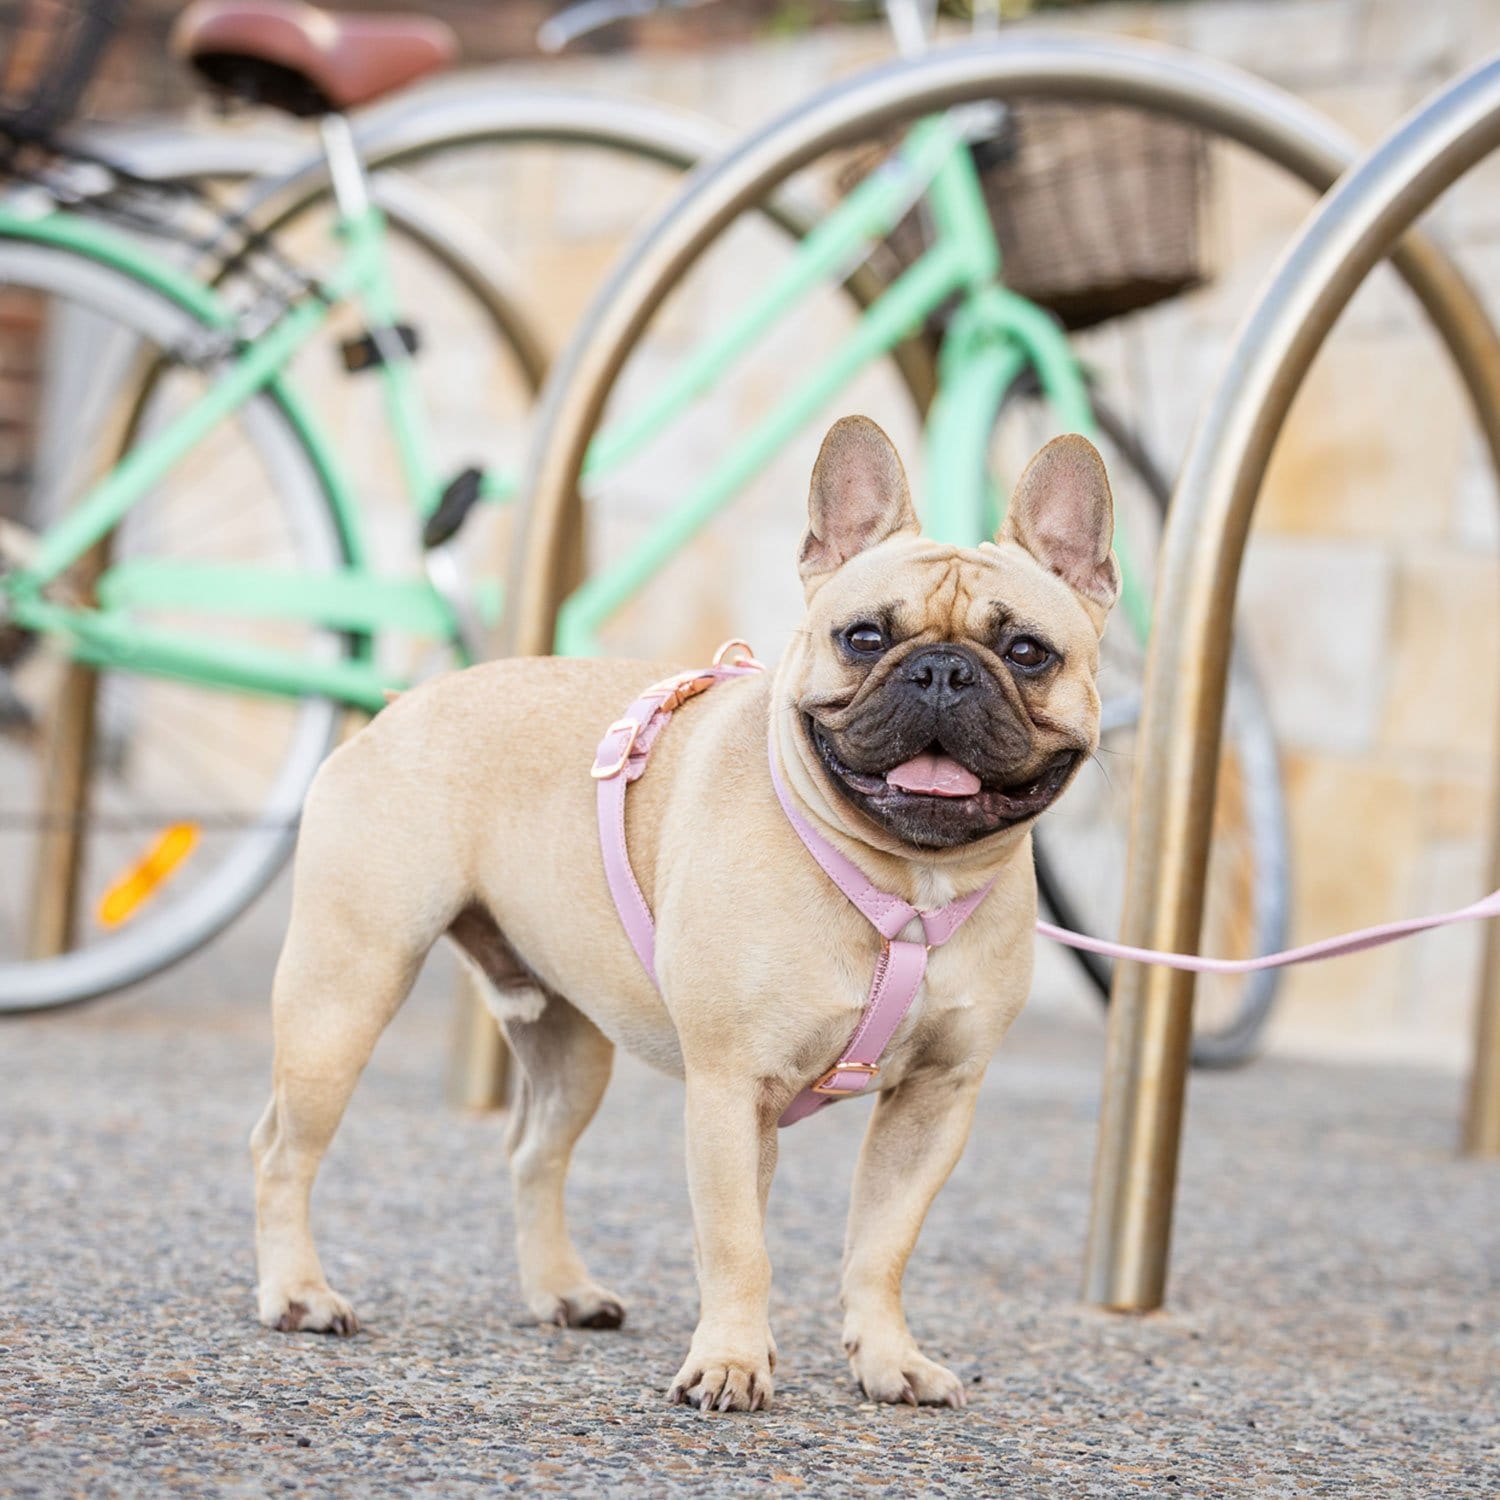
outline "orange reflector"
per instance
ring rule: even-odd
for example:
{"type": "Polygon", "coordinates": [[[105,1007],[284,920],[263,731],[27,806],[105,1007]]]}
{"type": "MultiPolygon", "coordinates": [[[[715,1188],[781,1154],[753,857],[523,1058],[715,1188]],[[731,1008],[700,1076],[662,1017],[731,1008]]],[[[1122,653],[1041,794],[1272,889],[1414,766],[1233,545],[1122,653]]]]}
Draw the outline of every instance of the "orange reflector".
{"type": "Polygon", "coordinates": [[[199,836],[198,824],[184,823],[166,828],[140,860],[117,879],[101,898],[97,911],[97,919],[104,927],[116,927],[130,919],[182,865],[196,846],[199,836]]]}

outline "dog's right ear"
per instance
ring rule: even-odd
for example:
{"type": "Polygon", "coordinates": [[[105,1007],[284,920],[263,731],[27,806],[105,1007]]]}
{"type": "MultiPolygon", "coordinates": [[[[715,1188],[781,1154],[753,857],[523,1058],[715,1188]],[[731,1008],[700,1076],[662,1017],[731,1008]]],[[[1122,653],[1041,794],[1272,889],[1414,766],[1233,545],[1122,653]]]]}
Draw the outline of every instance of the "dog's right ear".
{"type": "Polygon", "coordinates": [[[809,497],[809,527],[799,555],[799,573],[809,589],[861,551],[900,533],[918,534],[920,530],[903,465],[892,443],[879,426],[864,416],[849,416],[838,421],[826,435],[813,471],[809,497]]]}
{"type": "Polygon", "coordinates": [[[1091,604],[1106,611],[1112,607],[1122,586],[1119,566],[1111,550],[1113,534],[1113,500],[1103,460],[1091,443],[1075,432],[1054,438],[1031,459],[1018,481],[997,540],[1016,543],[1091,604]]]}

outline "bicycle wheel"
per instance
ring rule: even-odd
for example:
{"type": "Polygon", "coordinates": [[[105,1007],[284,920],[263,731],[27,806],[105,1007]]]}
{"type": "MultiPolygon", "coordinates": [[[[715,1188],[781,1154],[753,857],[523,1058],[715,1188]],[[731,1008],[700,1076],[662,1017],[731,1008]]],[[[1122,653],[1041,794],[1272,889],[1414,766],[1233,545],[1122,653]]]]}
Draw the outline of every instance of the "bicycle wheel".
{"type": "MultiPolygon", "coordinates": [[[[245,696],[191,683],[77,666],[56,637],[24,633],[13,623],[0,633],[0,1012],[33,1010],[101,996],[157,972],[206,942],[260,893],[289,855],[305,790],[339,731],[342,709],[332,701],[245,696]]],[[[0,239],[0,335],[12,360],[25,360],[24,410],[15,421],[0,495],[7,551],[14,552],[75,502],[87,483],[112,464],[123,437],[146,438],[215,378],[200,317],[161,292],[83,255],[19,239],[0,239]],[[144,408],[128,398],[141,388],[141,369],[161,367],[144,408]]],[[[349,558],[323,479],[274,387],[209,435],[137,504],[102,544],[58,583],[61,590],[83,598],[101,570],[128,560],[227,562],[332,572],[349,558]]],[[[157,611],[141,615],[155,625],[192,630],[197,638],[330,658],[350,649],[347,640],[322,628],[279,621],[157,611]]]]}
{"type": "MultiPolygon", "coordinates": [[[[1248,654],[1239,646],[1234,655],[1203,929],[1204,951],[1222,957],[1248,957],[1285,947],[1289,907],[1285,809],[1278,757],[1267,708],[1248,654]]],[[[1124,879],[1134,745],[1141,707],[1145,647],[1118,611],[1100,646],[1101,740],[1099,753],[1033,835],[1041,900],[1061,926],[1107,938],[1118,932],[1124,879]]],[[[1098,435],[1115,499],[1117,532],[1148,586],[1172,487],[1136,433],[1094,393],[1098,435]]],[[[1253,1056],[1271,1014],[1281,975],[1276,970],[1243,977],[1206,975],[1199,979],[1194,1014],[1193,1060],[1200,1066],[1235,1067],[1253,1056]]],[[[997,419],[993,451],[997,474],[1013,476],[1055,429],[1055,421],[1033,383],[1022,380],[1008,393],[997,419]]],[[[1069,949],[1102,1002],[1108,1004],[1113,967],[1105,958],[1069,949]]]]}

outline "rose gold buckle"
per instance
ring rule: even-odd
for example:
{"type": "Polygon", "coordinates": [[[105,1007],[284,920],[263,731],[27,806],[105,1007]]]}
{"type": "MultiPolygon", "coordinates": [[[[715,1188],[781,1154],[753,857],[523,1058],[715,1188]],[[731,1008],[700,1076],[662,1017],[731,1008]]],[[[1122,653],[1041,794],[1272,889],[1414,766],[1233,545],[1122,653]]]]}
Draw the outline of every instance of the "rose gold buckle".
{"type": "Polygon", "coordinates": [[[724,642],[713,655],[712,662],[713,667],[725,666],[738,667],[754,670],[764,670],[764,664],[755,658],[752,647],[745,641],[737,638],[724,642]],[[730,658],[730,652],[738,651],[737,656],[730,658]]]}
{"type": "Polygon", "coordinates": [[[625,768],[635,744],[641,726],[636,720],[623,718],[612,723],[606,731],[600,747],[612,736],[618,732],[628,731],[624,746],[615,762],[608,766],[602,767],[596,763],[591,769],[591,776],[595,779],[609,779],[621,773],[625,768]]]}
{"type": "Polygon", "coordinates": [[[845,1097],[863,1092],[869,1080],[878,1074],[879,1069],[876,1065],[853,1062],[845,1062],[834,1065],[816,1082],[812,1085],[810,1091],[816,1094],[834,1097],[845,1097]],[[867,1075],[865,1083],[857,1088],[846,1088],[833,1085],[828,1081],[840,1073],[861,1073],[867,1075]]]}
{"type": "Polygon", "coordinates": [[[686,701],[710,688],[716,680],[711,672],[691,670],[656,684],[648,691],[652,693],[666,689],[666,695],[656,711],[662,713],[672,713],[686,701]]]}

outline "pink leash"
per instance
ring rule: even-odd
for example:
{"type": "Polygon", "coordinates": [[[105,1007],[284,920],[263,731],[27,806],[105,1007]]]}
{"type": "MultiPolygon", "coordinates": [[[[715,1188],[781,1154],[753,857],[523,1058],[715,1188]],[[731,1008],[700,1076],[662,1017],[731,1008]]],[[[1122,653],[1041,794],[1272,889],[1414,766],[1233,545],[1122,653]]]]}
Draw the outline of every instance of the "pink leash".
{"type": "MultiPolygon", "coordinates": [[[[768,743],[770,774],[782,811],[817,863],[882,937],[882,950],[860,1022],[837,1062],[790,1103],[778,1122],[784,1128],[840,1098],[864,1092],[878,1073],[878,1061],[914,1001],[925,974],[928,952],[950,939],[988,894],[993,882],[933,912],[922,911],[880,889],[801,816],[790,798],[768,743]],[[897,935],[914,920],[921,920],[925,943],[900,940],[897,935]]],[[[598,820],[606,877],[625,931],[648,976],[657,984],[654,966],[655,921],[630,864],[624,826],[625,793],[644,772],[649,752],[673,712],[690,698],[727,679],[764,671],[744,642],[733,641],[720,648],[710,669],[685,672],[649,687],[606,732],[598,748],[591,774],[598,783],[598,820]]],[[[1084,936],[1039,920],[1036,931],[1056,942],[1103,956],[1201,973],[1244,974],[1363,951],[1445,925],[1500,916],[1500,890],[1449,913],[1386,923],[1281,952],[1247,959],[1220,959],[1161,952],[1084,936]]]]}
{"type": "Polygon", "coordinates": [[[1446,913],[1393,921],[1275,953],[1244,959],[1226,959],[1162,952],[1084,936],[1040,920],[1036,923],[1038,933],[1064,945],[1108,957],[1200,973],[1235,975],[1329,959],[1378,947],[1419,933],[1460,922],[1500,917],[1500,890],[1469,905],[1446,913]]]}

